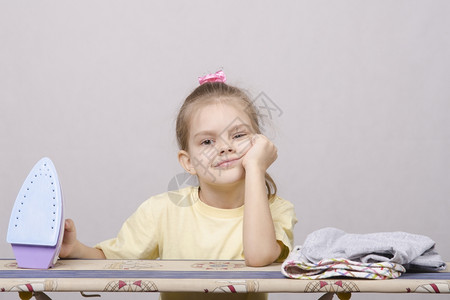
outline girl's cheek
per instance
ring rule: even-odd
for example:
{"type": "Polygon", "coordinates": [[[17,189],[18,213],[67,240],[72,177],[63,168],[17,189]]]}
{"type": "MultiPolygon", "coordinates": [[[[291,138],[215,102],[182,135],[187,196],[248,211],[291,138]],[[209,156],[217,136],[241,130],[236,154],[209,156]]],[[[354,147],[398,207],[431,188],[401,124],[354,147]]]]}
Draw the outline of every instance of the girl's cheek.
{"type": "Polygon", "coordinates": [[[251,138],[249,137],[244,140],[239,141],[237,144],[238,149],[237,152],[241,154],[246,154],[251,147],[252,146],[251,142],[251,138]]]}
{"type": "Polygon", "coordinates": [[[206,165],[210,164],[210,163],[214,162],[217,152],[216,148],[213,146],[209,146],[211,147],[205,147],[196,153],[196,158],[198,164],[200,162],[206,165]]]}

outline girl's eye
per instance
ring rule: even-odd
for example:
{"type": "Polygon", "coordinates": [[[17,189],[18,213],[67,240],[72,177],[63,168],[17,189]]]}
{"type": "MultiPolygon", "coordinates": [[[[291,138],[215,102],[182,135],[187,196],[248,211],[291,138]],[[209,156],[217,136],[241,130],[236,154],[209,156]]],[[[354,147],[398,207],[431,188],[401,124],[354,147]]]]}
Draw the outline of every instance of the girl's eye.
{"type": "Polygon", "coordinates": [[[240,133],[236,134],[232,137],[235,139],[237,139],[243,137],[247,135],[246,133],[240,133]]]}
{"type": "Polygon", "coordinates": [[[207,140],[203,140],[201,143],[201,145],[211,145],[215,142],[211,139],[205,139],[207,140]]]}

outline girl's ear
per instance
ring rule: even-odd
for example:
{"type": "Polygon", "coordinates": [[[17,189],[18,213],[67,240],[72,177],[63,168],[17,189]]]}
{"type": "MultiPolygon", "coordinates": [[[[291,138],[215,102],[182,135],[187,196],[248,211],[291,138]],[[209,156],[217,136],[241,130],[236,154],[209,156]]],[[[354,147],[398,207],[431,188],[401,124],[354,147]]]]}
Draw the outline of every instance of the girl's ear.
{"type": "Polygon", "coordinates": [[[196,175],[196,171],[191,162],[190,156],[188,152],[184,150],[180,150],[178,153],[178,159],[180,164],[186,171],[192,175],[196,175]]]}

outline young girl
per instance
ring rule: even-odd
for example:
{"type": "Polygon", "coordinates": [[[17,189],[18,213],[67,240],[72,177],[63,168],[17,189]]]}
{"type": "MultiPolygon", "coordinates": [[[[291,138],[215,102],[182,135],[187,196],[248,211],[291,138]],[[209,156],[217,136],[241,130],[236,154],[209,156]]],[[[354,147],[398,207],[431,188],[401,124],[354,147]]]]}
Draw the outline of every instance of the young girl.
{"type": "MultiPolygon", "coordinates": [[[[224,75],[220,72],[201,78],[201,84],[187,97],[178,114],[176,128],[179,149],[178,159],[183,168],[190,174],[197,176],[199,187],[187,187],[175,192],[169,192],[152,197],[143,203],[123,225],[116,238],[102,242],[93,249],[77,241],[73,220],[66,220],[64,239],[60,257],[72,258],[155,259],[237,260],[244,259],[248,266],[263,266],[284,260],[292,248],[293,240],[293,228],[297,220],[292,204],[276,195],[276,185],[266,171],[277,158],[277,148],[260,131],[257,111],[248,96],[241,90],[224,83],[224,75]]],[[[171,296],[186,299],[186,295],[169,294],[162,295],[165,300],[171,296]]],[[[238,294],[237,297],[266,297],[258,294],[238,294]]],[[[197,300],[200,295],[194,295],[197,300]]]]}

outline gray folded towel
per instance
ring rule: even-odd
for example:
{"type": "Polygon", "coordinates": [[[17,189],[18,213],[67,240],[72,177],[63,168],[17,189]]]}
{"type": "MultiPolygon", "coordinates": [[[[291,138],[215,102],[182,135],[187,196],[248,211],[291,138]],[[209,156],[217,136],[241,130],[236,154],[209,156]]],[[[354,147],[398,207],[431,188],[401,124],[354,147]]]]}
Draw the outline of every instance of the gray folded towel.
{"type": "Polygon", "coordinates": [[[365,263],[382,262],[391,262],[403,265],[406,269],[423,270],[430,270],[437,271],[445,268],[445,263],[441,258],[434,250],[435,242],[428,237],[404,232],[386,232],[366,234],[349,234],[339,229],[333,228],[323,228],[308,235],[302,247],[301,252],[307,259],[313,263],[318,263],[321,259],[338,258],[344,258],[365,263]]]}

